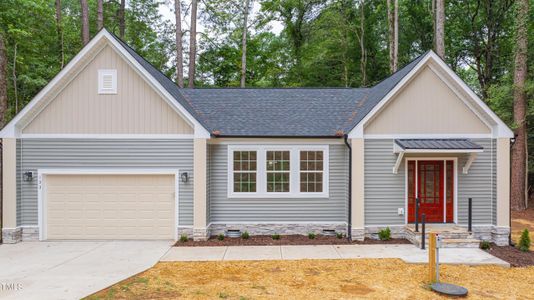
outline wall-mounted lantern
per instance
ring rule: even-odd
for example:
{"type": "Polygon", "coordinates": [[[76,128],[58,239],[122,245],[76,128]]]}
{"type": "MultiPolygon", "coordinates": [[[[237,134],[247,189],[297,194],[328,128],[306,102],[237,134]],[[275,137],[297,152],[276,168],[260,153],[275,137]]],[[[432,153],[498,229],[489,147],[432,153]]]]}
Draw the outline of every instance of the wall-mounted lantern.
{"type": "Polygon", "coordinates": [[[33,177],[33,172],[31,171],[27,171],[23,173],[23,181],[28,182],[29,182],[33,181],[34,175],[33,177]]]}
{"type": "Polygon", "coordinates": [[[183,183],[187,183],[189,179],[189,176],[187,172],[183,172],[182,174],[181,172],[181,180],[183,183]]]}

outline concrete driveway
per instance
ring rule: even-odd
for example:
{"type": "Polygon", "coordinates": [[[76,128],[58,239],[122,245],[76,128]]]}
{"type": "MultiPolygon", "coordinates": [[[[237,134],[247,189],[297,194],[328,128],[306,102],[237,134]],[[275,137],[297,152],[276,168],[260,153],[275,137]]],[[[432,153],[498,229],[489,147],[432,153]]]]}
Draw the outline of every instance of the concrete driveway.
{"type": "Polygon", "coordinates": [[[168,241],[63,241],[59,242],[25,242],[12,245],[0,245],[0,299],[77,299],[91,294],[151,267],[170,249],[172,242],[168,241]]]}

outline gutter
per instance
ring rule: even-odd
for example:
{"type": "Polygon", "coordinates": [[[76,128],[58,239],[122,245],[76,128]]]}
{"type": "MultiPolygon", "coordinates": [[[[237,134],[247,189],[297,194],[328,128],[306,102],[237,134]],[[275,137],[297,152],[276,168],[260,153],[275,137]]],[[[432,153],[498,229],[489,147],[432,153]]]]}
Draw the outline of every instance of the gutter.
{"type": "Polygon", "coordinates": [[[351,231],[352,227],[352,205],[351,201],[352,195],[352,148],[349,142],[348,141],[348,135],[344,133],[344,142],[347,147],[348,147],[349,151],[349,164],[348,185],[348,218],[347,225],[348,223],[347,232],[347,237],[350,242],[352,239],[352,235],[351,231]]]}

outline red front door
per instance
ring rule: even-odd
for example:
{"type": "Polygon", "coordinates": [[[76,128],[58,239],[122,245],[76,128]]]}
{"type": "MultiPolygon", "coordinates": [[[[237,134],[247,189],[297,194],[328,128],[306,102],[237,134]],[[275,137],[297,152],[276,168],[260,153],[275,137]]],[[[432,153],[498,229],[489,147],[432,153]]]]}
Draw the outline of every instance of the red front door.
{"type": "Polygon", "coordinates": [[[412,160],[408,162],[408,222],[412,223],[415,222],[415,199],[418,197],[420,201],[419,216],[419,220],[421,223],[421,215],[426,214],[426,222],[431,223],[453,222],[453,185],[454,181],[453,168],[453,161],[441,161],[424,160],[414,161],[412,160]]]}

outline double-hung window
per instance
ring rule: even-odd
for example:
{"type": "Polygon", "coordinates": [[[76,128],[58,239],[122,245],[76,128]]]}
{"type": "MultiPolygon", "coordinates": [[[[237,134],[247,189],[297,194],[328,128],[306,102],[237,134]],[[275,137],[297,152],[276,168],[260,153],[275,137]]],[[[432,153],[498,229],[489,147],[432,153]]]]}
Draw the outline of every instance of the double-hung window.
{"type": "Polygon", "coordinates": [[[244,198],[248,197],[259,198],[292,197],[296,198],[317,197],[328,197],[328,167],[329,147],[325,145],[285,145],[281,146],[269,145],[228,145],[228,198],[244,198]]]}

